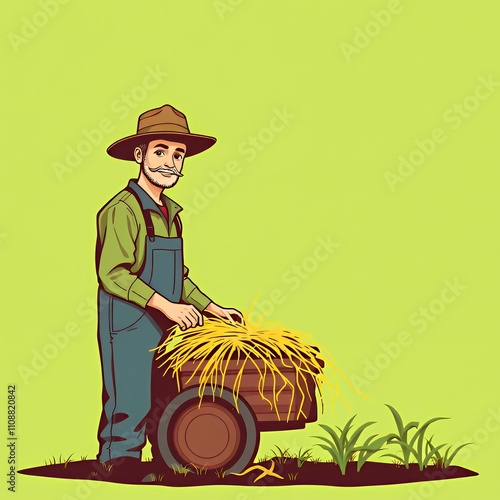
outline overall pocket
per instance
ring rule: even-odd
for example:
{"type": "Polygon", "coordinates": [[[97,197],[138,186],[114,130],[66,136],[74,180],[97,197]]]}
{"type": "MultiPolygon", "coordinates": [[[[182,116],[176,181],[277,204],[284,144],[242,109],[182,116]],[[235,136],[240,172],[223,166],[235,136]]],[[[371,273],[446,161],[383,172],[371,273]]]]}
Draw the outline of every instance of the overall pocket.
{"type": "Polygon", "coordinates": [[[113,334],[126,329],[129,329],[143,317],[146,311],[142,308],[128,301],[123,300],[117,297],[111,297],[110,302],[110,329],[113,334]]]}

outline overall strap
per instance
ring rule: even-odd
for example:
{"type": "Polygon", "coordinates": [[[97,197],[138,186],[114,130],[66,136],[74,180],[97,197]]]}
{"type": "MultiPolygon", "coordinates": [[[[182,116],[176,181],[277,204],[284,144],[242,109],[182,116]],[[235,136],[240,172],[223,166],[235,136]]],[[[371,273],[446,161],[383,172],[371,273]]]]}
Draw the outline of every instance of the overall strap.
{"type": "Polygon", "coordinates": [[[151,219],[150,210],[144,210],[140,199],[137,193],[132,189],[127,186],[125,190],[133,195],[136,199],[140,207],[145,220],[147,235],[151,242],[155,241],[154,227],[151,219]]]}
{"type": "Polygon", "coordinates": [[[175,224],[177,232],[177,237],[181,238],[180,237],[182,236],[182,226],[179,215],[177,213],[176,216],[174,218],[173,223],[175,224]]]}
{"type": "MultiPolygon", "coordinates": [[[[141,202],[140,198],[134,190],[127,186],[125,190],[133,195],[136,199],[139,204],[145,220],[147,235],[150,241],[154,241],[155,239],[154,228],[151,217],[150,210],[144,209],[141,202]]],[[[174,225],[175,224],[177,232],[177,237],[181,238],[182,230],[182,224],[177,213],[173,220],[174,225]]]]}

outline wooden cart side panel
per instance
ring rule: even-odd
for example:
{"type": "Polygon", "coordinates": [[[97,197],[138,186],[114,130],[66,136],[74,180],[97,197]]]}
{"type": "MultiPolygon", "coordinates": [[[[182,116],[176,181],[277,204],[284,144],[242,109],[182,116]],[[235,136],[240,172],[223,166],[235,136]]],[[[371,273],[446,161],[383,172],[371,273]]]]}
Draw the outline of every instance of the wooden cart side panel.
{"type": "MultiPolygon", "coordinates": [[[[301,379],[300,383],[304,396],[300,392],[295,368],[290,368],[291,362],[287,367],[278,359],[276,363],[283,377],[287,378],[288,384],[278,376],[276,380],[276,386],[271,373],[267,371],[263,386],[264,395],[268,400],[273,401],[273,386],[278,391],[283,387],[277,401],[278,414],[265,399],[262,399],[258,389],[262,373],[251,363],[246,362],[240,384],[239,393],[252,408],[259,422],[283,422],[285,429],[287,421],[312,421],[316,420],[317,411],[314,380],[310,375],[306,375],[306,380],[301,379]],[[290,403],[292,399],[292,384],[295,390],[290,412],[290,403]],[[299,416],[299,407],[303,407],[299,416]],[[306,385],[309,391],[308,395],[306,385]]],[[[181,370],[180,382],[182,390],[199,385],[199,375],[208,362],[200,363],[193,361],[184,364],[181,370]],[[190,379],[196,369],[196,374],[190,379]]],[[[236,378],[241,369],[242,363],[232,359],[228,365],[224,379],[224,386],[229,388],[233,387],[236,378]]],[[[254,360],[262,370],[265,363],[261,360],[254,360]]],[[[216,383],[221,384],[220,376],[216,383]]]]}

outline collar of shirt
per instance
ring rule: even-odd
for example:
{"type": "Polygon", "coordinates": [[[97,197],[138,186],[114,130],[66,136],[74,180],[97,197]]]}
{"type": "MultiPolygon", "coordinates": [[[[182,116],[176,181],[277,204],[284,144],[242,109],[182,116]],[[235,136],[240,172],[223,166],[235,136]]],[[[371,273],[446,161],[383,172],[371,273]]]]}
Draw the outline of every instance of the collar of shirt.
{"type": "MultiPolygon", "coordinates": [[[[139,196],[144,209],[156,211],[158,213],[165,215],[158,204],[152,199],[150,195],[139,186],[136,179],[130,179],[128,186],[135,190],[139,196]]],[[[168,197],[163,192],[159,195],[163,205],[166,209],[167,214],[165,218],[167,219],[169,230],[172,226],[173,220],[176,215],[183,210],[182,207],[168,197]]]]}

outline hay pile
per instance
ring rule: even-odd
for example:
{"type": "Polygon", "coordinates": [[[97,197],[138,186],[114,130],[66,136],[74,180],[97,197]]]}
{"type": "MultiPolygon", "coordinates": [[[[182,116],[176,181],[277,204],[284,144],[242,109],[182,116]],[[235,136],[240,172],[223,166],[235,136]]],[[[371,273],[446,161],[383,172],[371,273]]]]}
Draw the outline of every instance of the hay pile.
{"type": "Polygon", "coordinates": [[[188,382],[199,376],[199,393],[201,398],[206,387],[211,387],[214,397],[217,390],[223,391],[226,374],[230,360],[235,360],[239,371],[233,383],[232,390],[236,409],[242,376],[246,366],[257,369],[259,376],[258,391],[263,400],[268,402],[271,408],[280,418],[278,410],[278,398],[287,387],[292,393],[287,420],[288,422],[297,391],[299,391],[300,401],[297,415],[307,417],[302,410],[306,397],[312,400],[312,395],[308,387],[307,380],[311,377],[318,392],[323,412],[327,401],[331,407],[338,396],[343,399],[338,388],[337,374],[345,378],[332,362],[321,353],[319,348],[306,334],[284,328],[276,323],[263,322],[259,319],[252,323],[249,318],[251,314],[244,314],[244,323],[238,323],[219,318],[205,319],[204,325],[182,331],[178,326],[174,327],[166,341],[156,348],[158,354],[157,359],[161,360],[160,368],[164,368],[164,375],[169,374],[176,379],[178,390],[182,390],[180,376],[184,365],[188,362],[193,366],[193,361],[198,362],[188,382]],[[264,383],[271,375],[273,386],[271,399],[264,394],[264,383]],[[282,373],[282,367],[293,368],[296,374],[293,381],[282,373]],[[328,380],[324,372],[327,365],[333,377],[333,382],[328,380]],[[328,401],[323,387],[327,387],[328,401]]]}

